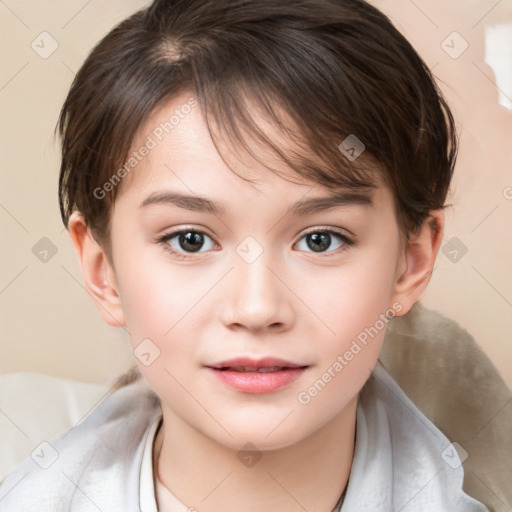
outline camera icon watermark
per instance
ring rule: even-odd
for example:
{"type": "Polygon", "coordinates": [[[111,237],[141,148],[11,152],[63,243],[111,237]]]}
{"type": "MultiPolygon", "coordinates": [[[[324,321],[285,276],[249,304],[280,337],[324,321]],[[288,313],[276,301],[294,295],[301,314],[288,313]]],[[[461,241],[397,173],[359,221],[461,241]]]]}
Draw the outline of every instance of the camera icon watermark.
{"type": "Polygon", "coordinates": [[[252,443],[248,442],[237,452],[237,457],[246,467],[251,468],[255,466],[262,458],[262,454],[260,450],[252,443]]]}
{"type": "Polygon", "coordinates": [[[512,186],[508,186],[503,189],[503,194],[504,198],[508,200],[512,200],[512,186]]]}
{"type": "Polygon", "coordinates": [[[153,341],[147,338],[137,345],[133,351],[135,357],[145,366],[149,366],[160,356],[161,352],[159,348],[153,341]]]}
{"type": "Polygon", "coordinates": [[[246,263],[250,264],[254,262],[263,252],[263,247],[251,236],[247,236],[236,248],[237,253],[246,263]]]}
{"type": "Polygon", "coordinates": [[[453,469],[456,469],[461,466],[468,457],[468,453],[463,449],[461,445],[456,442],[453,442],[444,449],[441,454],[442,459],[453,469]]]}
{"type": "Polygon", "coordinates": [[[457,59],[466,51],[469,46],[469,44],[459,32],[453,30],[441,43],[441,48],[453,59],[457,59]]]}
{"type": "Polygon", "coordinates": [[[49,443],[45,441],[39,444],[31,453],[31,458],[43,469],[47,469],[57,460],[59,456],[57,450],[49,443]]]}
{"type": "Polygon", "coordinates": [[[366,147],[362,141],[354,134],[351,134],[341,142],[338,147],[339,151],[344,154],[346,158],[350,161],[354,161],[365,151],[366,147]]]}
{"type": "Polygon", "coordinates": [[[52,259],[54,255],[58,252],[57,246],[49,239],[46,237],[42,237],[32,248],[32,252],[41,262],[46,263],[52,259]]]}
{"type": "Polygon", "coordinates": [[[31,44],[31,48],[43,59],[47,59],[58,49],[59,45],[57,41],[52,35],[45,31],[43,31],[33,40],[31,44]]]}

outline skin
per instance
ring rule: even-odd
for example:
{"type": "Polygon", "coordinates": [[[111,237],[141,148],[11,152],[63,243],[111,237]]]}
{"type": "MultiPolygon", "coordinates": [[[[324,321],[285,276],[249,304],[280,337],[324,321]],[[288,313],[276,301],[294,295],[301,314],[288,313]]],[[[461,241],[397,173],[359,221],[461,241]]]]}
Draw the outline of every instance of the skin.
{"type": "MultiPolygon", "coordinates": [[[[410,242],[402,247],[391,192],[383,186],[372,192],[373,207],[353,203],[301,217],[290,214],[291,205],[302,199],[327,196],[328,190],[317,184],[295,178],[295,182],[277,176],[252,159],[226,160],[253,183],[245,181],[230,170],[214,147],[198,106],[122,181],[116,199],[111,232],[112,262],[90,233],[80,212],[70,218],[69,229],[88,290],[108,325],[127,327],[133,349],[148,338],[161,353],[148,367],[137,360],[141,373],[161,399],[164,420],[154,447],[159,480],[185,504],[205,512],[220,510],[331,511],[347,483],[354,449],[357,396],[377,360],[386,330],[382,329],[308,404],[299,403],[298,394],[309,388],[345,352],[363,329],[373,325],[388,309],[399,304],[397,316],[405,314],[420,297],[429,280],[442,237],[444,220],[442,211],[434,211],[410,242]],[[272,356],[309,366],[299,379],[286,387],[263,396],[236,391],[216,379],[203,365],[242,356],[257,358],[272,356]],[[193,211],[168,204],[139,205],[151,194],[171,190],[209,198],[225,205],[224,215],[193,211]],[[177,239],[159,243],[159,237],[185,227],[207,233],[199,252],[186,252],[177,239]],[[305,230],[323,234],[328,227],[357,240],[349,246],[333,235],[330,247],[319,253],[308,247],[305,230]],[[263,252],[250,264],[240,257],[235,249],[250,235],[263,252]],[[257,447],[262,457],[254,466],[246,467],[236,455],[248,441],[257,447]],[[187,260],[166,250],[166,246],[189,256],[187,260]]],[[[134,140],[133,148],[140,147],[155,126],[164,121],[192,95],[184,94],[155,111],[134,140]]]]}

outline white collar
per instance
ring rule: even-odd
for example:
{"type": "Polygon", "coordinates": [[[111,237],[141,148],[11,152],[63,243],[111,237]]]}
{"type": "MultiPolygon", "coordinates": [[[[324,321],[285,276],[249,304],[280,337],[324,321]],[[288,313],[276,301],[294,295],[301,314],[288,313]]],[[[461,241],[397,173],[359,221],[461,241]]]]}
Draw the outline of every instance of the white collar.
{"type": "Polygon", "coordinates": [[[489,510],[484,505],[466,494],[462,489],[464,474],[458,455],[448,439],[409,399],[380,362],[378,361],[369,379],[360,392],[357,411],[356,442],[354,457],[342,512],[366,512],[399,510],[403,512],[413,511],[432,512],[448,511],[453,512],[485,512],[489,510]],[[450,465],[442,458],[449,451],[450,465]]]}
{"type": "MultiPolygon", "coordinates": [[[[462,491],[463,469],[456,451],[450,448],[450,441],[409,399],[379,361],[376,365],[370,378],[361,391],[357,408],[356,441],[354,456],[345,499],[339,512],[392,511],[390,510],[433,512],[485,512],[488,508],[462,491]],[[451,449],[449,466],[441,455],[451,449]]],[[[185,512],[189,509],[153,477],[152,450],[154,437],[161,418],[157,418],[148,431],[141,468],[140,491],[141,512],[158,512],[155,497],[156,490],[166,507],[165,512],[185,512]]]]}

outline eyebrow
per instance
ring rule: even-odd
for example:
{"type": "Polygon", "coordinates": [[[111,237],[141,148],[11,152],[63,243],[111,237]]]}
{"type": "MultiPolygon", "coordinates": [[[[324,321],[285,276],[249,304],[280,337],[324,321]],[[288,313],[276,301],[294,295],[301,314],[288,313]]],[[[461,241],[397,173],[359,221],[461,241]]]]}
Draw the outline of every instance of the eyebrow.
{"type": "Polygon", "coordinates": [[[291,206],[290,213],[296,216],[304,216],[313,214],[342,206],[350,206],[357,205],[372,208],[374,206],[371,194],[362,192],[340,190],[330,191],[329,196],[314,198],[304,199],[291,206]]]}
{"type": "MultiPolygon", "coordinates": [[[[340,190],[331,191],[328,196],[322,197],[303,199],[292,205],[289,213],[296,216],[305,216],[342,206],[346,206],[359,205],[367,207],[373,207],[374,205],[370,193],[340,190]]],[[[152,194],[143,201],[140,206],[143,207],[156,204],[162,204],[173,205],[185,209],[200,212],[204,212],[216,215],[225,215],[226,209],[222,204],[207,198],[175,192],[166,191],[152,194]]]]}
{"type": "Polygon", "coordinates": [[[215,214],[216,215],[220,215],[225,213],[225,209],[223,205],[207,198],[175,192],[166,192],[153,193],[145,199],[140,206],[143,207],[155,204],[165,204],[174,205],[184,209],[215,214]]]}

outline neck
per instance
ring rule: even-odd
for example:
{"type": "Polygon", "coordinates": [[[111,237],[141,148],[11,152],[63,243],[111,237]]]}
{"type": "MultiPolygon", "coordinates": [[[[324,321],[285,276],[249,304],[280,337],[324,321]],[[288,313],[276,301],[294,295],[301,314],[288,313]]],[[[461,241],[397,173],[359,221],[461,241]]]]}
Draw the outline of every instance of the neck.
{"type": "Polygon", "coordinates": [[[331,512],[345,489],[350,472],[354,450],[357,399],[355,398],[342,411],[319,430],[294,445],[261,453],[261,457],[256,463],[248,457],[246,466],[241,463],[238,452],[218,443],[192,428],[163,406],[163,423],[154,442],[154,452],[159,480],[186,506],[205,512],[222,510],[227,512],[243,510],[247,512],[275,511],[284,512],[304,511],[315,512],[331,512]]]}

